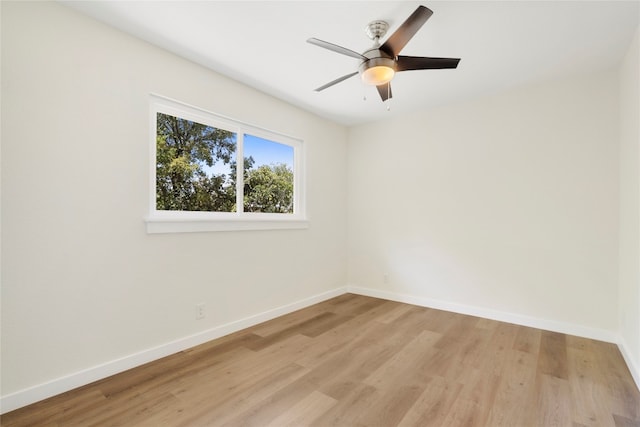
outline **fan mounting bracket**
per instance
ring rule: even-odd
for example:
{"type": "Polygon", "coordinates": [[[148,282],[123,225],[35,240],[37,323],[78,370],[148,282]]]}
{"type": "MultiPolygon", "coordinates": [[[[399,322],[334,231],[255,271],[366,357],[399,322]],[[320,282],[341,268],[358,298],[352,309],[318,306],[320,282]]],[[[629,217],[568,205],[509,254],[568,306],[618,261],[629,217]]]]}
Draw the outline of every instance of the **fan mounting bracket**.
{"type": "Polygon", "coordinates": [[[390,25],[386,22],[381,20],[376,20],[371,22],[366,26],[365,31],[368,37],[373,40],[378,40],[385,35],[390,25]]]}

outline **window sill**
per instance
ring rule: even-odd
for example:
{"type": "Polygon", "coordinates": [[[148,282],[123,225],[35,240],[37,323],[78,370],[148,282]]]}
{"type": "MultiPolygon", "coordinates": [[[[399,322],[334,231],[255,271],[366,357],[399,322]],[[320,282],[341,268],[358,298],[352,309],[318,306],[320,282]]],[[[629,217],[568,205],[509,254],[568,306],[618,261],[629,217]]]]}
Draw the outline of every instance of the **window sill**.
{"type": "Polygon", "coordinates": [[[233,218],[226,216],[223,218],[188,218],[156,216],[151,216],[145,219],[147,234],[176,233],[209,232],[232,231],[271,230],[302,229],[309,229],[309,221],[298,217],[278,218],[268,214],[257,218],[245,217],[239,218],[237,217],[233,218]]]}

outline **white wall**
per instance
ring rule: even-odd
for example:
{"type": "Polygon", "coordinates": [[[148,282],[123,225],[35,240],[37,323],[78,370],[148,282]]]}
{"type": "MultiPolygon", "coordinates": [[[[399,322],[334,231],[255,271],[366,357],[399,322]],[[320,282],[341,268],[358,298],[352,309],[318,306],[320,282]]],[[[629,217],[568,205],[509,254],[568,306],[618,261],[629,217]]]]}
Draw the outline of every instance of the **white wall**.
{"type": "Polygon", "coordinates": [[[349,208],[349,284],[361,292],[594,337],[613,340],[617,329],[618,167],[618,99],[617,74],[612,72],[541,84],[459,105],[430,110],[397,119],[350,128],[348,156],[349,208]]]}
{"type": "Polygon", "coordinates": [[[56,381],[202,332],[251,316],[343,289],[346,281],[346,129],[319,118],[91,20],[56,3],[2,2],[2,394],[9,407],[28,397],[31,387],[60,392],[56,381]],[[143,219],[148,212],[149,162],[148,96],[152,91],[238,120],[303,139],[306,147],[308,212],[311,222],[308,230],[147,235],[143,219]],[[195,303],[206,303],[208,318],[195,321],[195,303]]]}
{"type": "Polygon", "coordinates": [[[620,127],[621,131],[620,170],[620,244],[619,259],[620,271],[619,275],[620,285],[619,303],[620,311],[620,330],[625,350],[625,357],[636,376],[636,382],[640,385],[640,49],[640,29],[636,34],[620,70],[620,127]]]}

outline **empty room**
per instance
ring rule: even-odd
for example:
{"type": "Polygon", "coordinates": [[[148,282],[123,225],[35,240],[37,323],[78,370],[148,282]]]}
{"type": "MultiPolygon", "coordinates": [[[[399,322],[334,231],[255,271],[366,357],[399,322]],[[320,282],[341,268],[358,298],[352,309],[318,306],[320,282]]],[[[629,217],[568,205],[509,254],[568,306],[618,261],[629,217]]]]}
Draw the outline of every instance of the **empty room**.
{"type": "Polygon", "coordinates": [[[640,426],[640,1],[4,1],[0,1],[1,85],[1,251],[0,420],[1,426],[640,426]]]}

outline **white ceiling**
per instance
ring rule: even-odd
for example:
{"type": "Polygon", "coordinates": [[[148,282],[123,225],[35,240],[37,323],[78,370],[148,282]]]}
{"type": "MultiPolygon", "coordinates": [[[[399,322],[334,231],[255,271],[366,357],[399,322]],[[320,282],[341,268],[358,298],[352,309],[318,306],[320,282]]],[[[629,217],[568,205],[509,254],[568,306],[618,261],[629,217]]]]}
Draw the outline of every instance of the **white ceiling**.
{"type": "Polygon", "coordinates": [[[62,3],[129,33],[301,108],[346,125],[357,124],[496,92],[536,81],[615,68],[624,55],[640,21],[640,0],[630,1],[253,1],[62,1],[62,3]],[[372,46],[363,29],[372,20],[385,20],[391,25],[387,37],[421,4],[429,7],[435,13],[402,51],[402,55],[417,56],[458,57],[462,59],[456,70],[407,71],[397,74],[392,83],[393,93],[389,112],[373,87],[364,86],[357,75],[318,94],[312,89],[357,69],[358,60],[305,43],[309,37],[315,37],[361,52],[372,46]]]}

